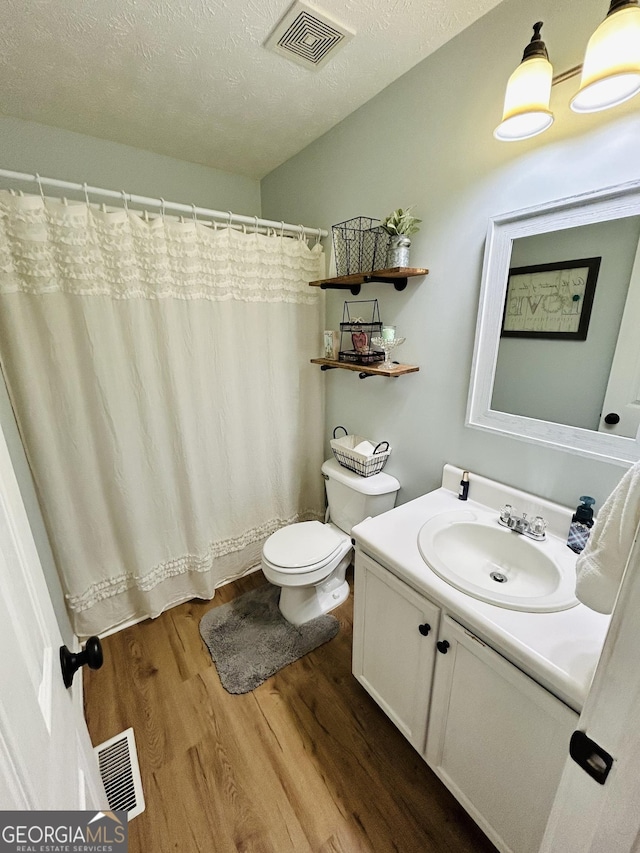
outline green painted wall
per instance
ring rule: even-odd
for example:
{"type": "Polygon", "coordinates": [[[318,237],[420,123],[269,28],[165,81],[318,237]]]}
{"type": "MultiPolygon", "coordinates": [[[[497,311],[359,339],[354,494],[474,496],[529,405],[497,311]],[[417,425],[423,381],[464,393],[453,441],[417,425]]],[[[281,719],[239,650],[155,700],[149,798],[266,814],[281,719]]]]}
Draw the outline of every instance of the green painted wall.
{"type": "MultiPolygon", "coordinates": [[[[81,183],[158,198],[249,215],[260,215],[261,210],[259,181],[124,145],[64,130],[0,115],[0,168],[81,183]]],[[[0,187],[9,186],[0,178],[0,187]]],[[[21,188],[26,191],[30,188],[26,185],[21,188]]]]}
{"type": "MultiPolygon", "coordinates": [[[[491,132],[500,119],[506,80],[519,61],[535,20],[545,21],[543,32],[557,74],[579,63],[589,37],[607,10],[602,0],[540,1],[533,12],[527,0],[507,0],[296,156],[266,177],[262,183],[263,216],[325,227],[357,215],[382,217],[398,206],[414,205],[424,223],[412,246],[412,263],[431,269],[425,280],[413,279],[403,294],[384,284],[369,285],[362,298],[378,298],[383,321],[395,322],[407,341],[396,355],[401,361],[420,365],[420,373],[392,380],[373,378],[362,381],[348,371],[330,371],[325,378],[327,398],[326,437],[336,423],[376,440],[388,439],[394,449],[386,469],[402,481],[401,502],[439,486],[442,464],[447,461],[571,506],[580,494],[594,494],[599,505],[624,472],[620,467],[464,427],[485,239],[489,216],[639,178],[640,98],[605,113],[577,117],[567,105],[578,84],[576,79],[555,86],[551,97],[556,123],[543,135],[524,142],[504,144],[494,140],[491,132]]],[[[345,294],[328,291],[326,328],[338,328],[345,294]]]]}

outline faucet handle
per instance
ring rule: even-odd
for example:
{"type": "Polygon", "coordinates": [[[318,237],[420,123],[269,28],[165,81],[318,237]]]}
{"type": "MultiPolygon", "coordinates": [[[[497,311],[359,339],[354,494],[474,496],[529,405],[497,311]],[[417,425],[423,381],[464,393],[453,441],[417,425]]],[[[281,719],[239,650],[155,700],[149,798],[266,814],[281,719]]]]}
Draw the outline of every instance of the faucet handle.
{"type": "Polygon", "coordinates": [[[500,520],[505,523],[509,521],[513,514],[513,507],[509,504],[505,504],[500,510],[500,520]]]}
{"type": "Polygon", "coordinates": [[[530,524],[530,530],[534,535],[542,537],[545,535],[545,531],[547,526],[547,523],[542,516],[536,516],[530,524]]]}

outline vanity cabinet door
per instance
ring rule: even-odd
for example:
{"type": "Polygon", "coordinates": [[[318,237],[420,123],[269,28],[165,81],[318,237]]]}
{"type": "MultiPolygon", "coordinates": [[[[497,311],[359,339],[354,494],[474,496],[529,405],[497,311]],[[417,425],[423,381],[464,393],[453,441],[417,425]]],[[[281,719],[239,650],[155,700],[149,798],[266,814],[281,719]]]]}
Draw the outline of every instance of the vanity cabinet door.
{"type": "Polygon", "coordinates": [[[366,555],[357,552],[355,564],[354,623],[353,638],[353,674],[417,750],[422,754],[424,749],[440,610],[366,555]]]}
{"type": "Polygon", "coordinates": [[[449,617],[444,617],[438,645],[445,652],[437,654],[426,754],[427,762],[499,849],[516,853],[534,853],[538,851],[569,748],[569,739],[577,724],[578,715],[521,671],[449,617]]]}

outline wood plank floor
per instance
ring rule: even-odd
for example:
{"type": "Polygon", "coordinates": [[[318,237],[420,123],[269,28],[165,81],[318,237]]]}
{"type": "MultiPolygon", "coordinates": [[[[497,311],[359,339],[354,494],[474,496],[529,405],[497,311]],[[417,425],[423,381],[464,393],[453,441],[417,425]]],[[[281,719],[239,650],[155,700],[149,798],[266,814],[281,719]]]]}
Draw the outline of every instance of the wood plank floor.
{"type": "Polygon", "coordinates": [[[219,590],[213,602],[192,601],[103,640],[105,662],[101,671],[85,671],[85,713],[94,745],[133,725],[135,731],[147,810],[130,823],[130,853],[237,853],[388,853],[495,853],[495,849],[351,674],[352,599],[333,612],[342,623],[338,637],[276,674],[252,693],[233,697],[224,690],[197,628],[204,613],[265,582],[259,571],[219,590]]]}

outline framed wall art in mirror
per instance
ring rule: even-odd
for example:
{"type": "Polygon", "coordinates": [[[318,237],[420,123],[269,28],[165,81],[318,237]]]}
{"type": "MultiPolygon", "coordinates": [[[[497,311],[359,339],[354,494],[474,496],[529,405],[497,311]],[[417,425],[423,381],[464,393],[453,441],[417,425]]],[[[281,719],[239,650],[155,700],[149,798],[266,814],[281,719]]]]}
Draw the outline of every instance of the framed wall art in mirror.
{"type": "Polygon", "coordinates": [[[640,337],[636,331],[640,325],[640,180],[496,216],[489,220],[466,421],[468,426],[624,465],[640,459],[640,337]],[[576,327],[565,328],[565,338],[552,330],[559,325],[548,316],[533,329],[530,317],[520,330],[513,328],[519,304],[506,301],[517,294],[525,301],[519,306],[535,310],[536,301],[546,294],[546,316],[572,310],[568,302],[582,302],[576,327]],[[537,275],[564,263],[566,258],[575,258],[565,270],[586,270],[588,282],[575,301],[569,287],[563,294],[549,277],[537,275]],[[522,268],[547,266],[546,270],[522,273],[522,268]],[[583,313],[588,319],[580,330],[583,313]]]}
{"type": "Polygon", "coordinates": [[[509,268],[501,337],[519,337],[586,340],[601,257],[595,257],[576,260],[509,268]]]}

